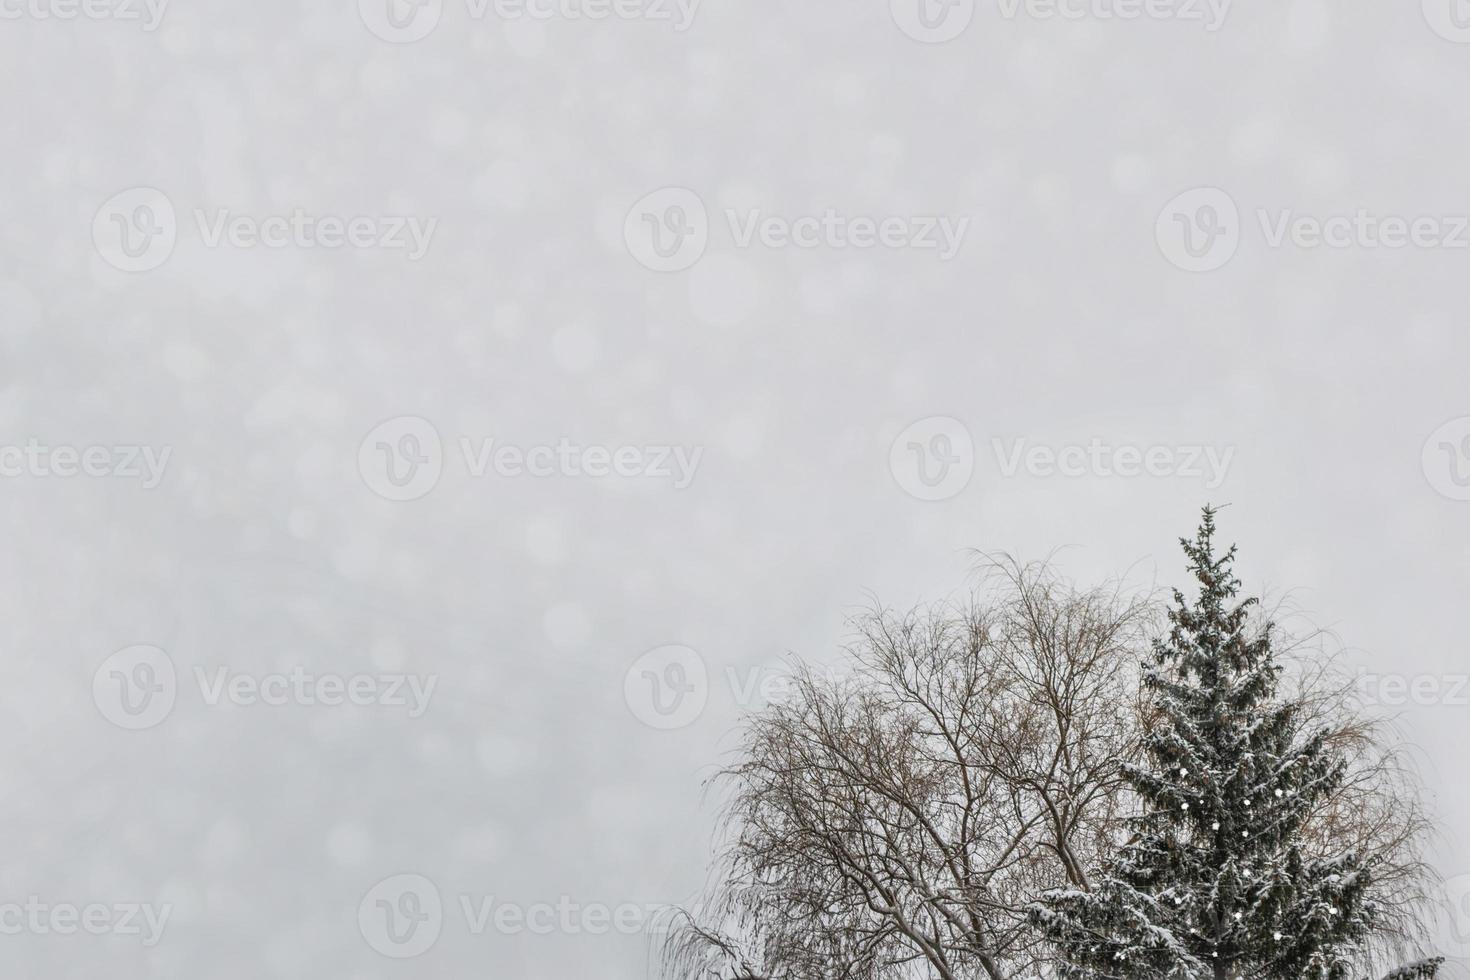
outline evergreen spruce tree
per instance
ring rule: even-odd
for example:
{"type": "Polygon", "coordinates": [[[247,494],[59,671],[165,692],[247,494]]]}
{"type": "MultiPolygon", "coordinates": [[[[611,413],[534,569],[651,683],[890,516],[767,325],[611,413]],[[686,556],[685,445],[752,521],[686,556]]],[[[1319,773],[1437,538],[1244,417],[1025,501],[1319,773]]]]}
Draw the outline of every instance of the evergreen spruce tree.
{"type": "MultiPolygon", "coordinates": [[[[1192,604],[1176,589],[1167,638],[1157,641],[1142,681],[1155,709],[1142,764],[1128,766],[1126,776],[1142,805],[1132,836],[1091,890],[1050,892],[1032,909],[1033,921],[1054,947],[1068,980],[1158,980],[1345,980],[1375,923],[1375,909],[1368,893],[1373,869],[1352,852],[1305,858],[1300,847],[1303,824],[1316,804],[1340,785],[1347,764],[1327,750],[1324,731],[1306,731],[1294,703],[1277,695],[1282,668],[1274,655],[1272,626],[1252,627],[1253,599],[1238,599],[1239,582],[1231,572],[1236,548],[1215,555],[1215,510],[1206,508],[1195,540],[1180,539],[1200,591],[1192,604]]],[[[1433,979],[1440,961],[1430,960],[1395,971],[1396,980],[1433,979]]]]}

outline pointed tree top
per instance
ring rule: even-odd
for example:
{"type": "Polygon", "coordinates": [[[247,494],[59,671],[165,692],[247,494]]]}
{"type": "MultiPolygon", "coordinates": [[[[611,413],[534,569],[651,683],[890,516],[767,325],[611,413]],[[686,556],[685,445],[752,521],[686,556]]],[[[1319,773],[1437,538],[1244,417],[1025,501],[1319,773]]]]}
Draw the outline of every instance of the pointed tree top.
{"type": "Polygon", "coordinates": [[[1232,544],[1222,556],[1216,557],[1213,538],[1216,530],[1216,515],[1221,508],[1207,504],[1202,511],[1201,521],[1193,541],[1181,537],[1180,543],[1190,561],[1189,569],[1203,586],[1202,595],[1207,598],[1233,595],[1240,584],[1229,571],[1236,554],[1236,547],[1232,544]]]}

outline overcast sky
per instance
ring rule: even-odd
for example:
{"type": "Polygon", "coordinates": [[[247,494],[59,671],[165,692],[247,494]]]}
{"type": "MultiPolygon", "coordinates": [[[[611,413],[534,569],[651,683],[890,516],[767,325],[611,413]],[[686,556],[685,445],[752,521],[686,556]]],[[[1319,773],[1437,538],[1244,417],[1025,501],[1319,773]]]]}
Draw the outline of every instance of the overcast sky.
{"type": "MultiPolygon", "coordinates": [[[[1214,501],[1250,591],[1268,590],[1335,635],[1376,706],[1399,714],[1445,831],[1437,861],[1460,897],[1470,896],[1466,602],[1470,581],[1470,339],[1466,333],[1470,13],[1448,0],[1373,5],[1205,0],[819,0],[782,6],[750,0],[338,0],[231,5],[216,0],[0,0],[0,133],[0,523],[4,532],[0,708],[0,974],[59,978],[644,978],[649,909],[690,898],[703,882],[715,815],[701,785],[730,749],[735,718],[778,693],[784,656],[836,662],[848,611],[876,599],[899,607],[965,592],[977,549],[1057,560],[1083,583],[1121,574],[1140,587],[1185,584],[1177,540],[1214,501]]],[[[1470,904],[1446,932],[1470,953],[1470,904]]]]}

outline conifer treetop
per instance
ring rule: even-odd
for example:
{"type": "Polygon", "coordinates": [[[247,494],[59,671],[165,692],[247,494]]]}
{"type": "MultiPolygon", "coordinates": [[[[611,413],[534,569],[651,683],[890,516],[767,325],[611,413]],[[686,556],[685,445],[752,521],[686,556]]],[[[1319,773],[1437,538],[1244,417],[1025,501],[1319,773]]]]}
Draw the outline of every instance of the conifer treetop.
{"type": "MultiPolygon", "coordinates": [[[[1330,853],[1303,848],[1305,828],[1319,804],[1341,788],[1349,764],[1328,746],[1325,730],[1302,720],[1297,701],[1280,697],[1272,624],[1252,621],[1256,598],[1239,598],[1241,584],[1232,571],[1237,548],[1216,548],[1216,508],[1206,506],[1194,538],[1179,540],[1200,590],[1192,601],[1175,589],[1167,636],[1157,640],[1141,678],[1156,720],[1144,737],[1142,759],[1124,766],[1124,776],[1141,805],[1129,840],[1095,876],[1097,888],[1047,893],[1033,911],[1033,920],[1052,941],[1067,980],[1346,980],[1378,924],[1372,863],[1346,846],[1330,853]]],[[[1433,976],[1433,962],[1404,968],[1416,977],[1433,976]]]]}

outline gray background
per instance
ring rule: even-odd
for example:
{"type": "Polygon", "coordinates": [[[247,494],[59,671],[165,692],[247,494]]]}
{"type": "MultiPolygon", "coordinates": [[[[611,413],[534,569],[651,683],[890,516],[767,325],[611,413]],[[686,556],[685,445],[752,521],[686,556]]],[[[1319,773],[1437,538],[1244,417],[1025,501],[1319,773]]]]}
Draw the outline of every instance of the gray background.
{"type": "MultiPolygon", "coordinates": [[[[1175,537],[1190,531],[1204,501],[1229,502],[1222,529],[1243,547],[1242,574],[1338,634],[1354,665],[1438,684],[1442,695],[1398,706],[1446,834],[1437,863],[1467,893],[1464,690],[1469,518],[1435,431],[1470,412],[1462,308],[1469,250],[1270,247],[1255,213],[1464,216],[1470,58],[1440,4],[1238,3],[1218,32],[1181,19],[1007,18],[996,0],[979,0],[964,32],[940,45],[909,37],[884,0],[789,4],[705,0],[687,32],[647,19],[475,20],[450,0],[435,31],[413,44],[381,40],[354,3],[174,1],[157,31],[114,19],[0,19],[0,83],[7,94],[0,171],[0,444],[171,447],[163,483],[23,473],[3,479],[0,902],[172,903],[173,917],[156,947],[127,936],[0,935],[0,974],[132,978],[645,977],[647,935],[470,933],[453,908],[434,947],[413,960],[379,956],[358,928],[358,903],[382,878],[409,871],[432,879],[448,907],[464,894],[517,904],[684,902],[702,885],[714,813],[700,793],[743,706],[725,673],[837,657],[845,614],[872,594],[898,607],[964,591],[976,548],[1058,560],[1083,581],[1125,572],[1139,587],[1182,582],[1175,537]],[[437,674],[440,685],[421,719],[387,706],[205,705],[192,667],[437,674]],[[453,448],[460,435],[512,443],[703,447],[696,481],[467,475],[453,448]],[[244,214],[409,215],[439,219],[427,256],[373,248],[210,248],[190,217],[197,207],[244,214]],[[726,206],[769,214],[971,218],[958,256],[913,249],[737,246],[721,214],[726,206]],[[1234,447],[1223,486],[1195,476],[1004,475],[991,442],[1234,447]],[[709,209],[709,248],[691,269],[660,273],[641,265],[623,233],[630,207],[665,186],[691,189],[709,209]],[[92,678],[113,652],[139,643],[165,649],[179,672],[178,704],[157,726],[131,732],[108,722],[92,678]],[[442,478],[419,500],[383,500],[358,448],[376,425],[403,415],[430,419],[446,444],[442,478]],[[707,665],[706,710],[680,729],[658,730],[625,694],[625,673],[646,650],[687,644],[707,665]],[[1155,224],[1176,194],[1220,187],[1240,209],[1234,254],[1213,272],[1181,270],[1155,224]],[[99,208],[134,187],[157,188],[176,210],[177,244],[157,267],[126,273],[93,231],[99,208]],[[889,450],[902,430],[929,417],[955,418],[973,439],[972,478],[942,501],[921,501],[889,450]]],[[[1470,943],[1470,910],[1445,927],[1470,943]]]]}

